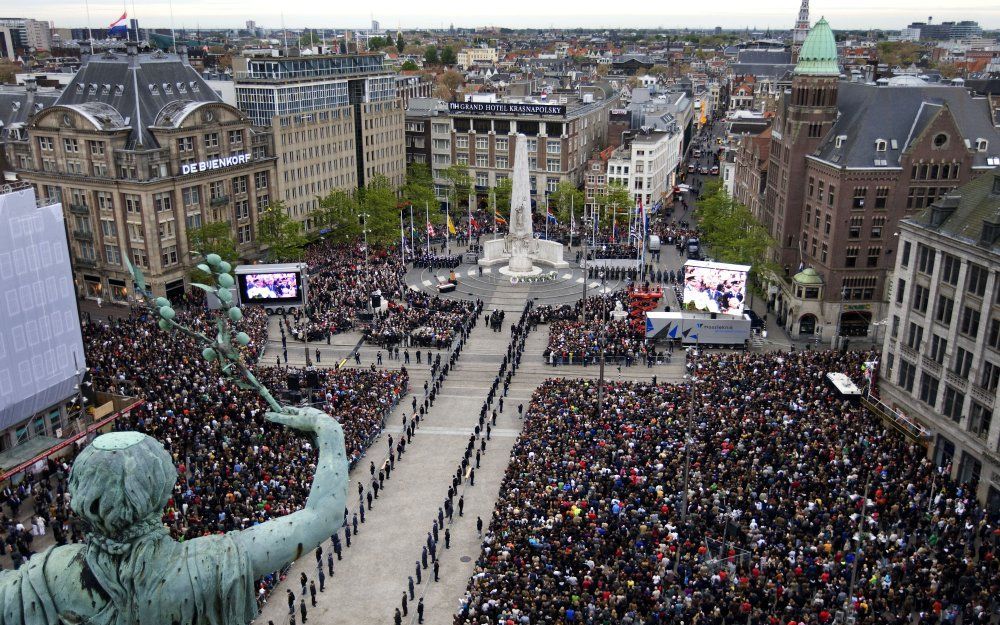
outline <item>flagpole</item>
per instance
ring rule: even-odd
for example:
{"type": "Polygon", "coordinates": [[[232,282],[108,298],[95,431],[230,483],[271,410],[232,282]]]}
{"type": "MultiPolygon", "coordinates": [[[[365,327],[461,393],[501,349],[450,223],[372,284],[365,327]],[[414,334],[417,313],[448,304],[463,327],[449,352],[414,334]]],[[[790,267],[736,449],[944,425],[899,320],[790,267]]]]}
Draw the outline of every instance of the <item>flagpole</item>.
{"type": "Polygon", "coordinates": [[[494,216],[494,225],[493,232],[494,236],[493,238],[495,241],[498,237],[497,212],[496,196],[494,191],[492,194],[492,200],[494,216]]]}
{"type": "Polygon", "coordinates": [[[445,254],[450,253],[450,226],[451,222],[450,217],[450,200],[446,202],[446,218],[445,231],[446,237],[445,254]]]}
{"type": "Polygon", "coordinates": [[[545,239],[548,240],[548,234],[549,212],[549,199],[547,193],[545,196],[545,208],[546,212],[545,219],[545,239]]]}
{"type": "Polygon", "coordinates": [[[412,201],[409,205],[409,209],[411,225],[410,233],[411,247],[411,254],[415,255],[414,229],[413,208],[412,201]]]}
{"type": "Polygon", "coordinates": [[[571,196],[571,215],[570,232],[570,236],[569,247],[572,248],[573,242],[573,233],[575,225],[574,205],[574,201],[575,197],[571,196]]]}
{"type": "Polygon", "coordinates": [[[406,263],[405,246],[405,238],[403,216],[403,211],[401,211],[399,215],[400,215],[400,225],[401,247],[401,256],[404,267],[406,263]]]}
{"type": "MultiPolygon", "coordinates": [[[[426,244],[426,252],[429,257],[430,255],[430,234],[429,230],[430,229],[425,230],[426,244]]],[[[425,211],[426,223],[429,229],[430,223],[429,218],[429,206],[427,201],[425,201],[425,211]]]]}
{"type": "Polygon", "coordinates": [[[468,228],[468,238],[467,245],[471,248],[472,226],[472,215],[471,208],[473,200],[473,193],[470,192],[469,200],[468,215],[468,221],[469,219],[468,228]]]}

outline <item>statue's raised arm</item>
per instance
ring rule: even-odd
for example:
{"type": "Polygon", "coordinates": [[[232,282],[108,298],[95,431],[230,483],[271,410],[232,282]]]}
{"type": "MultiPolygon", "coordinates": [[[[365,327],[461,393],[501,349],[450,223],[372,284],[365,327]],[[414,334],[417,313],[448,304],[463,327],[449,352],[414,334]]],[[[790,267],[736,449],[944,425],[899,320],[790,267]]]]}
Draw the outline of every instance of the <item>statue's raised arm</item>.
{"type": "Polygon", "coordinates": [[[291,514],[265,522],[234,534],[237,543],[248,553],[253,564],[254,575],[258,577],[276,570],[314,548],[339,529],[343,523],[346,500],[348,467],[342,427],[332,418],[318,409],[307,407],[286,407],[280,412],[267,412],[268,419],[300,431],[314,433],[319,456],[309,496],[303,509],[291,514]]]}

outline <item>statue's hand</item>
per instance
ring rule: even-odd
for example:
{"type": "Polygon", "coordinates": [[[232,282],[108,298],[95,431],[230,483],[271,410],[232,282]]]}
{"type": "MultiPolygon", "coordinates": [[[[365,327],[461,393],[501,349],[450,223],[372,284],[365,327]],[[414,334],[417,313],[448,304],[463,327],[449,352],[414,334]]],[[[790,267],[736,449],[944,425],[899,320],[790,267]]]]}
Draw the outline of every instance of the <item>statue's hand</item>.
{"type": "Polygon", "coordinates": [[[341,425],[328,414],[315,408],[309,407],[300,407],[284,406],[280,412],[270,411],[266,413],[267,419],[275,423],[281,424],[303,432],[329,432],[343,440],[343,431],[341,425]]]}

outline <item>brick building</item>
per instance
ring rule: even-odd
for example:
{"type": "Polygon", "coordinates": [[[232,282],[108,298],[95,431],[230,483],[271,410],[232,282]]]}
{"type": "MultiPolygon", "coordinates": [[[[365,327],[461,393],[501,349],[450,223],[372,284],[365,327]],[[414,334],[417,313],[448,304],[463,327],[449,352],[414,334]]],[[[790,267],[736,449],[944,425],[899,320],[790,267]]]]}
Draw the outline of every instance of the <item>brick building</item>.
{"type": "Polygon", "coordinates": [[[792,334],[820,335],[833,342],[835,335],[862,336],[869,334],[873,322],[885,317],[886,279],[895,262],[897,223],[1000,162],[1000,132],[992,123],[987,98],[975,98],[959,86],[931,85],[912,77],[893,78],[883,86],[841,81],[833,32],[825,21],[820,19],[803,45],[790,90],[784,92],[772,130],[765,196],[758,216],[776,241],[772,259],[782,267],[769,286],[769,304],[775,308],[779,320],[792,334]],[[809,275],[797,276],[806,268],[809,275]]]}

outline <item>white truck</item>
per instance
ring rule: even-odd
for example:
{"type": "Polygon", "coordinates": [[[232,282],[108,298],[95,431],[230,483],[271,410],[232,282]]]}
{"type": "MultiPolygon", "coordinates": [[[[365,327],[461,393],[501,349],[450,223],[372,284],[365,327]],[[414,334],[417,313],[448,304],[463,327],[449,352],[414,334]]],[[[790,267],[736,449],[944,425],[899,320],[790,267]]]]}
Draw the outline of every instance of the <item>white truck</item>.
{"type": "Polygon", "coordinates": [[[744,315],[728,315],[685,311],[683,312],[650,312],[646,314],[646,340],[674,340],[686,345],[737,347],[745,347],[751,335],[751,320],[744,315]]]}

